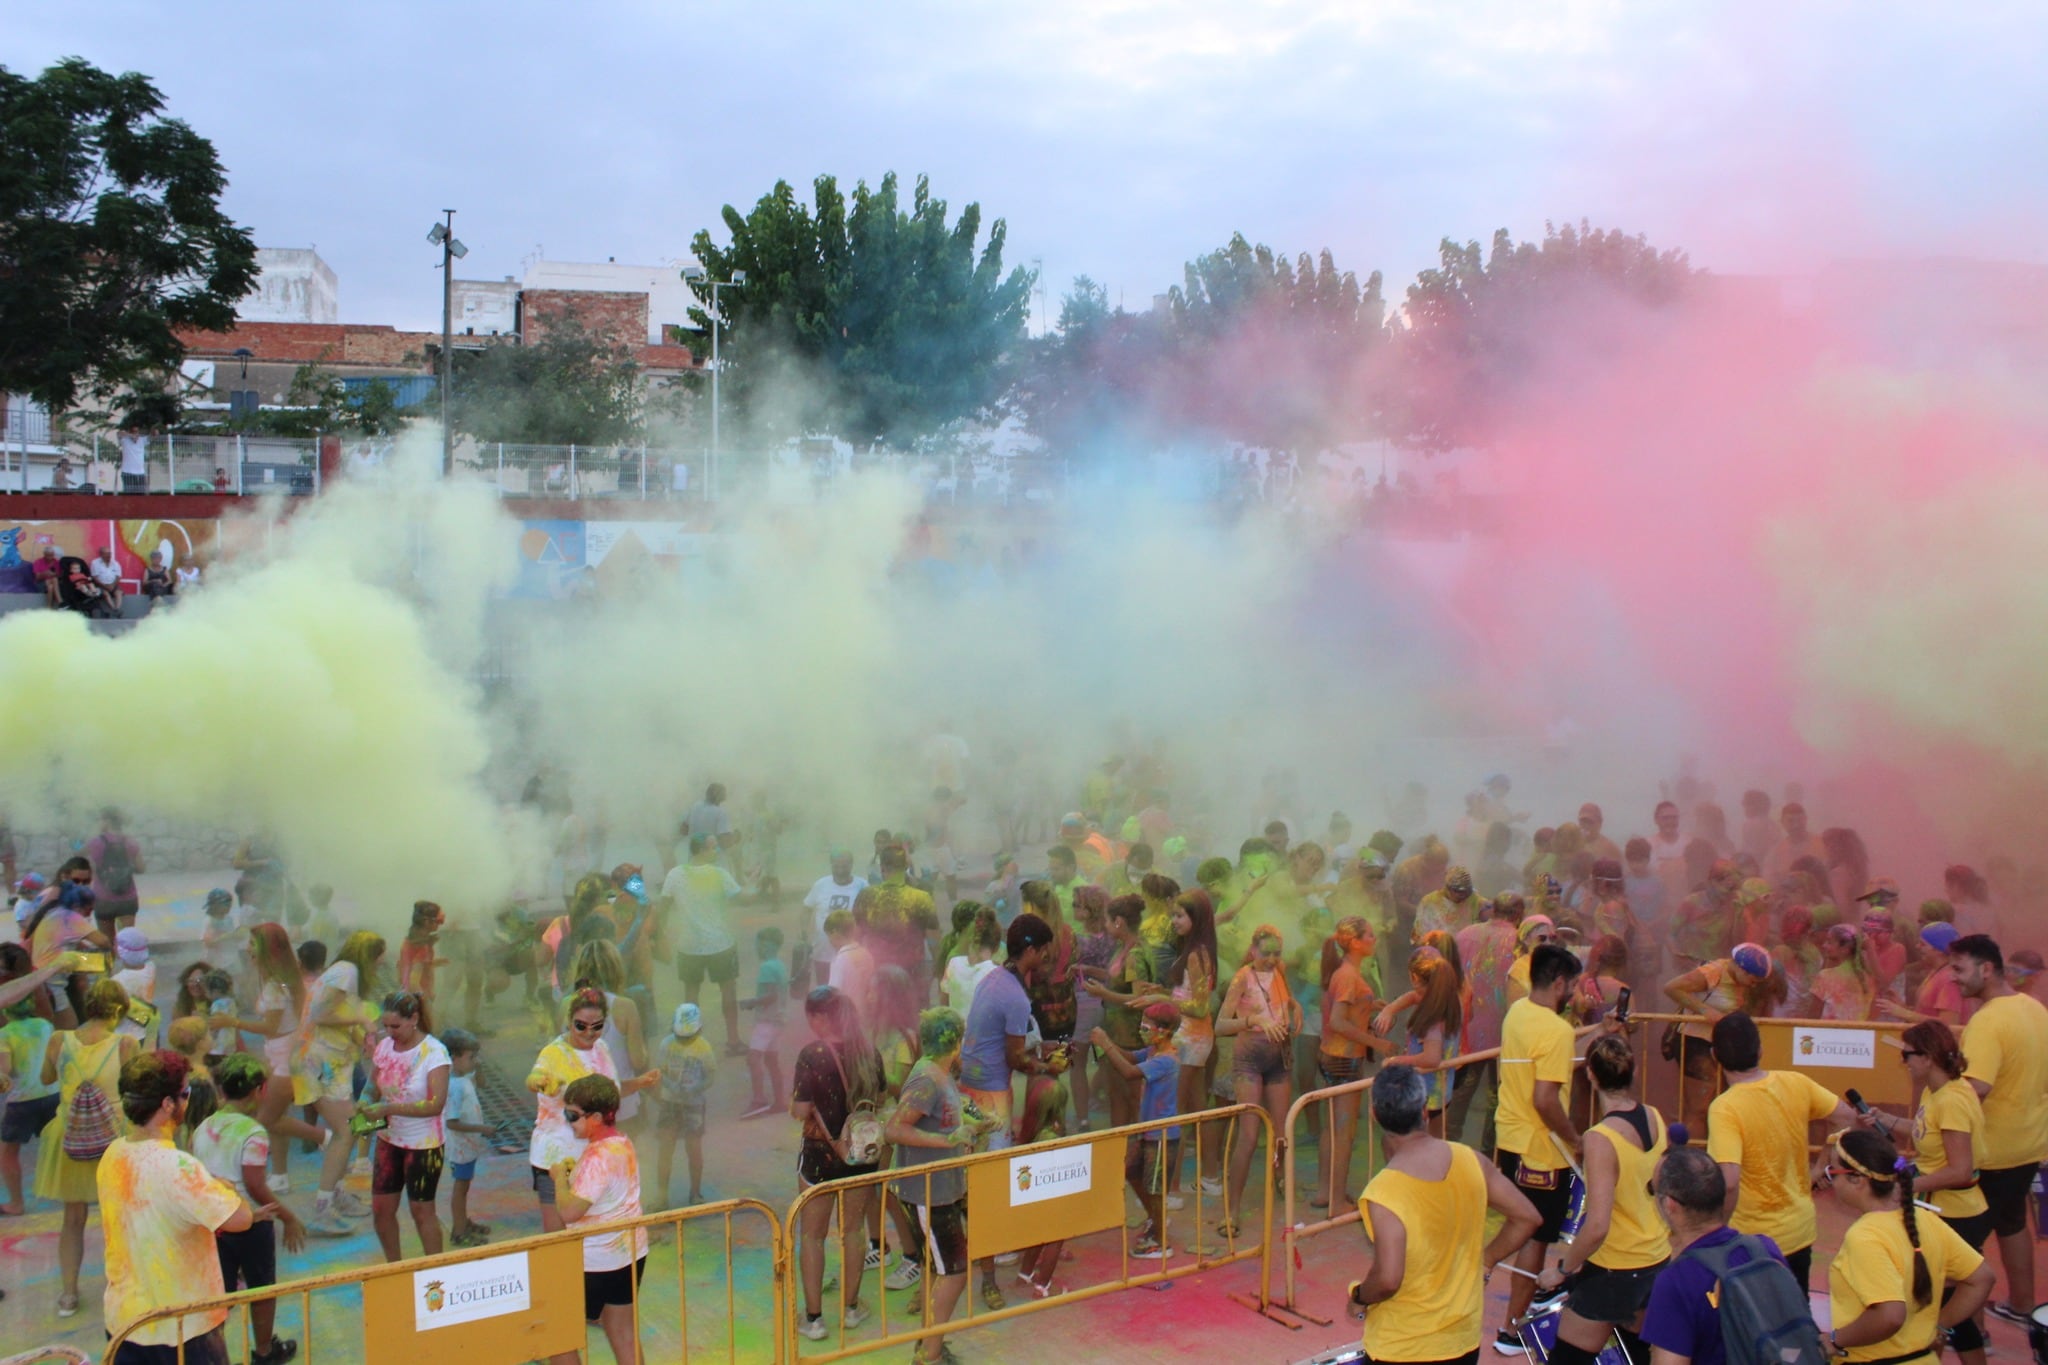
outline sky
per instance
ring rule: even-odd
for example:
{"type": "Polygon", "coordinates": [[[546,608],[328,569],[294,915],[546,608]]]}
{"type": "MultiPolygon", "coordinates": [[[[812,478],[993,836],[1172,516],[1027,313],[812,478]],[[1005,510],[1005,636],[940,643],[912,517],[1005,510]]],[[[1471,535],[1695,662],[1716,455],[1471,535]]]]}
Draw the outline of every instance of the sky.
{"type": "Polygon", "coordinates": [[[687,255],[692,234],[785,180],[929,175],[937,196],[1008,221],[1008,262],[1042,265],[1048,313],[1076,275],[1090,274],[1133,310],[1179,280],[1184,262],[1240,233],[1290,254],[1330,248],[1343,269],[1385,271],[1390,298],[1432,260],[1441,237],[1540,236],[1546,219],[1626,228],[1725,272],[1796,272],[1841,257],[1955,255],[2048,260],[2047,20],[2037,4],[1765,3],[1426,3],[1116,0],[1069,4],[618,3],[234,4],[0,0],[0,66],[32,72],[67,54],[155,78],[171,110],[213,139],[231,176],[226,206],[265,246],[315,246],[339,275],[342,321],[438,326],[438,253],[424,238],[442,208],[457,208],[457,235],[471,248],[462,279],[520,275],[527,259],[659,262],[687,255]]]}

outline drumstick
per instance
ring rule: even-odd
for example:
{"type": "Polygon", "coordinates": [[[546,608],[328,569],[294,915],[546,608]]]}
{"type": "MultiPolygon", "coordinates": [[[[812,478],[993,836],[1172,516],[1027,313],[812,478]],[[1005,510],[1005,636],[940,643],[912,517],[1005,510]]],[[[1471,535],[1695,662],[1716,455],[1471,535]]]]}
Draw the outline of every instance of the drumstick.
{"type": "Polygon", "coordinates": [[[1529,1272],[1507,1262],[1502,1262],[1497,1265],[1496,1269],[1506,1270],[1512,1274],[1534,1281],[1540,1281],[1540,1274],[1529,1272]]]}

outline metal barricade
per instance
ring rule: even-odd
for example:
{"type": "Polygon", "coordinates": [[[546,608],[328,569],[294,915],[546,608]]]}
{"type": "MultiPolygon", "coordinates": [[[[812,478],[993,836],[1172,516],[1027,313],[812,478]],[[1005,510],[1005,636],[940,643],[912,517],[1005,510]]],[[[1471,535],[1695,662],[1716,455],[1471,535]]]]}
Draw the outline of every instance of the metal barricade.
{"type": "MultiPolygon", "coordinates": [[[[753,1199],[733,1199],[598,1225],[603,1236],[643,1227],[651,1233],[645,1273],[634,1293],[634,1329],[644,1359],[783,1363],[788,1342],[786,1295],[790,1262],[782,1225],[769,1205],[753,1199]],[[722,1255],[705,1246],[698,1257],[710,1256],[711,1276],[690,1274],[692,1224],[714,1224],[722,1240],[722,1255]],[[772,1315],[744,1336],[738,1308],[743,1293],[749,1306],[759,1305],[764,1290],[772,1298],[772,1315]],[[747,1283],[741,1267],[758,1258],[743,1254],[751,1247],[759,1247],[768,1263],[764,1284],[747,1283]],[[691,1278],[722,1280],[722,1291],[692,1305],[689,1287],[691,1278]],[[735,1219],[757,1217],[766,1225],[761,1241],[735,1236],[735,1219]]],[[[251,1306],[267,1302],[278,1304],[276,1335],[301,1338],[300,1360],[310,1365],[324,1358],[354,1361],[377,1356],[362,1304],[372,1291],[369,1282],[430,1272],[447,1272],[472,1263],[524,1253],[569,1253],[580,1272],[582,1243],[592,1228],[574,1228],[448,1253],[295,1280],[153,1311],[113,1332],[101,1362],[111,1365],[120,1347],[148,1324],[183,1321],[225,1310],[230,1340],[240,1336],[248,1350],[229,1353],[236,1359],[253,1351],[251,1306]],[[296,1322],[287,1322],[287,1309],[296,1300],[296,1322]]],[[[581,1278],[572,1286],[550,1285],[557,1292],[573,1292],[575,1325],[584,1341],[603,1332],[583,1323],[581,1278]]],[[[442,1328],[451,1335],[443,1350],[462,1355],[455,1328],[442,1328]]],[[[176,1349],[177,1365],[184,1365],[192,1344],[188,1339],[176,1349]]]]}
{"type": "MultiPolygon", "coordinates": [[[[1298,1173],[1294,1159],[1282,1160],[1282,1261],[1285,1276],[1284,1295],[1274,1298],[1268,1264],[1268,1279],[1262,1286],[1262,1295],[1277,1309],[1320,1326],[1329,1326],[1332,1320],[1302,1312],[1297,1301],[1297,1250],[1300,1239],[1362,1221],[1354,1204],[1340,1210],[1333,1199],[1323,1219],[1305,1222],[1297,1221],[1298,1173]]],[[[1360,1133],[1366,1138],[1365,1180],[1371,1180],[1380,1146],[1374,1139],[1368,1098],[1375,1078],[1364,1078],[1307,1092],[1295,1099],[1285,1119],[1283,1142],[1289,1146],[1302,1116],[1314,1105],[1324,1105],[1326,1118],[1324,1138],[1329,1144],[1325,1151],[1335,1153],[1334,1108],[1329,1102],[1344,1096],[1360,1095],[1362,1108],[1358,1130],[1353,1136],[1354,1151],[1360,1133]]],[[[1498,1060],[1498,1047],[1453,1058],[1430,1074],[1449,1074],[1453,1086],[1460,1070],[1498,1060]]],[[[1451,1099],[1447,1092],[1445,1108],[1448,1114],[1451,1099]]]]}
{"type": "MultiPolygon", "coordinates": [[[[851,1341],[841,1314],[834,1345],[802,1354],[805,1364],[830,1362],[1021,1317],[1136,1287],[1162,1288],[1175,1279],[1256,1258],[1261,1262],[1258,1297],[1229,1296],[1254,1312],[1268,1312],[1275,1162],[1285,1147],[1275,1143],[1271,1118],[1260,1105],[1240,1104],[991,1151],[980,1152],[818,1184],[805,1189],[791,1205],[784,1223],[793,1265],[804,1214],[816,1201],[831,1200],[842,1229],[849,1192],[918,1180],[946,1170],[970,1170],[1113,1140],[1136,1141],[1145,1133],[1183,1126],[1194,1131],[1193,1170],[1200,1173],[1204,1129],[1226,1120],[1225,1165],[1241,1118],[1254,1117],[1266,1137],[1269,1158],[1259,1189],[1258,1244],[1245,1246],[1243,1228],[1208,1233],[1215,1245],[1205,1244],[1203,1202],[1219,1197],[1202,1195],[1198,1175],[1193,1185],[1194,1243],[1185,1261],[1173,1253],[1159,1260],[1157,1270],[1134,1274],[1123,1168],[1115,1172],[1123,1214],[1117,1221],[1118,1253],[1116,1277],[992,1310],[975,1311],[974,1265],[967,1267],[968,1283],[955,1317],[942,1323],[931,1318],[930,1290],[934,1283],[929,1244],[923,1257],[922,1312],[917,1319],[892,1321],[886,1293],[873,1295],[880,1337],[865,1332],[851,1341]]],[[[802,1297],[801,1285],[788,1285],[788,1306],[779,1319],[790,1360],[796,1360],[796,1330],[802,1297]]],[[[1077,1241],[1109,1231],[1099,1227],[1061,1240],[1077,1241]]],[[[975,1219],[970,1204],[968,1219],[970,1230],[975,1219]]]]}

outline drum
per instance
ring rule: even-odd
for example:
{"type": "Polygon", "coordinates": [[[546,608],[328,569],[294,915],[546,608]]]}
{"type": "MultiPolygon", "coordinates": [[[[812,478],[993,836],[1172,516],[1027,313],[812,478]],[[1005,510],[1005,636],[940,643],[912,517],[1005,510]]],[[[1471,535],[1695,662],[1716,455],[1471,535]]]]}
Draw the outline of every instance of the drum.
{"type": "MultiPolygon", "coordinates": [[[[1515,1330],[1535,1365],[1545,1365],[1557,1341],[1559,1322],[1565,1302],[1561,1299],[1548,1305],[1534,1308],[1515,1324],[1515,1330]]],[[[1615,1334],[1597,1357],[1598,1365],[1635,1365],[1615,1334]]]]}
{"type": "Polygon", "coordinates": [[[1567,1183],[1567,1211],[1560,1233],[1561,1240],[1567,1244],[1573,1243],[1585,1220],[1587,1211],[1587,1189],[1584,1180],[1575,1172],[1567,1171],[1562,1174],[1567,1183]]]}
{"type": "Polygon", "coordinates": [[[2037,1365],[2048,1365],[2048,1306],[2036,1307],[2032,1314],[2032,1324],[2029,1329],[2029,1342],[2037,1365]]]}

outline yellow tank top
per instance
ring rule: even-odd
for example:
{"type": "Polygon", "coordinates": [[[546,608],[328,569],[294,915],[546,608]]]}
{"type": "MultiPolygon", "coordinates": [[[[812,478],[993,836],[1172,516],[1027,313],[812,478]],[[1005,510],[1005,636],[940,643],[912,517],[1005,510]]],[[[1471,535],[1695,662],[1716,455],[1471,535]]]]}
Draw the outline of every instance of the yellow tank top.
{"type": "Polygon", "coordinates": [[[1359,1197],[1360,1213],[1371,1233],[1374,1204],[1398,1217],[1407,1233],[1403,1278],[1396,1294],[1367,1311],[1363,1345],[1375,1362],[1444,1361],[1475,1351],[1480,1343],[1484,1286],[1479,1276],[1487,1211],[1486,1179],[1477,1154],[1463,1144],[1451,1143],[1452,1160],[1443,1180],[1426,1181],[1389,1167],[1376,1174],[1359,1197]]]}
{"type": "Polygon", "coordinates": [[[1590,1258],[1592,1264],[1608,1270],[1635,1270],[1655,1265],[1670,1258],[1670,1233],[1648,1191],[1649,1182],[1668,1145],[1665,1122],[1655,1109],[1644,1105],[1644,1113],[1650,1124],[1652,1139],[1650,1150],[1640,1150],[1603,1121],[1587,1130],[1587,1135],[1603,1138],[1615,1153],[1618,1169],[1609,1228],[1606,1238],[1590,1258]]]}

